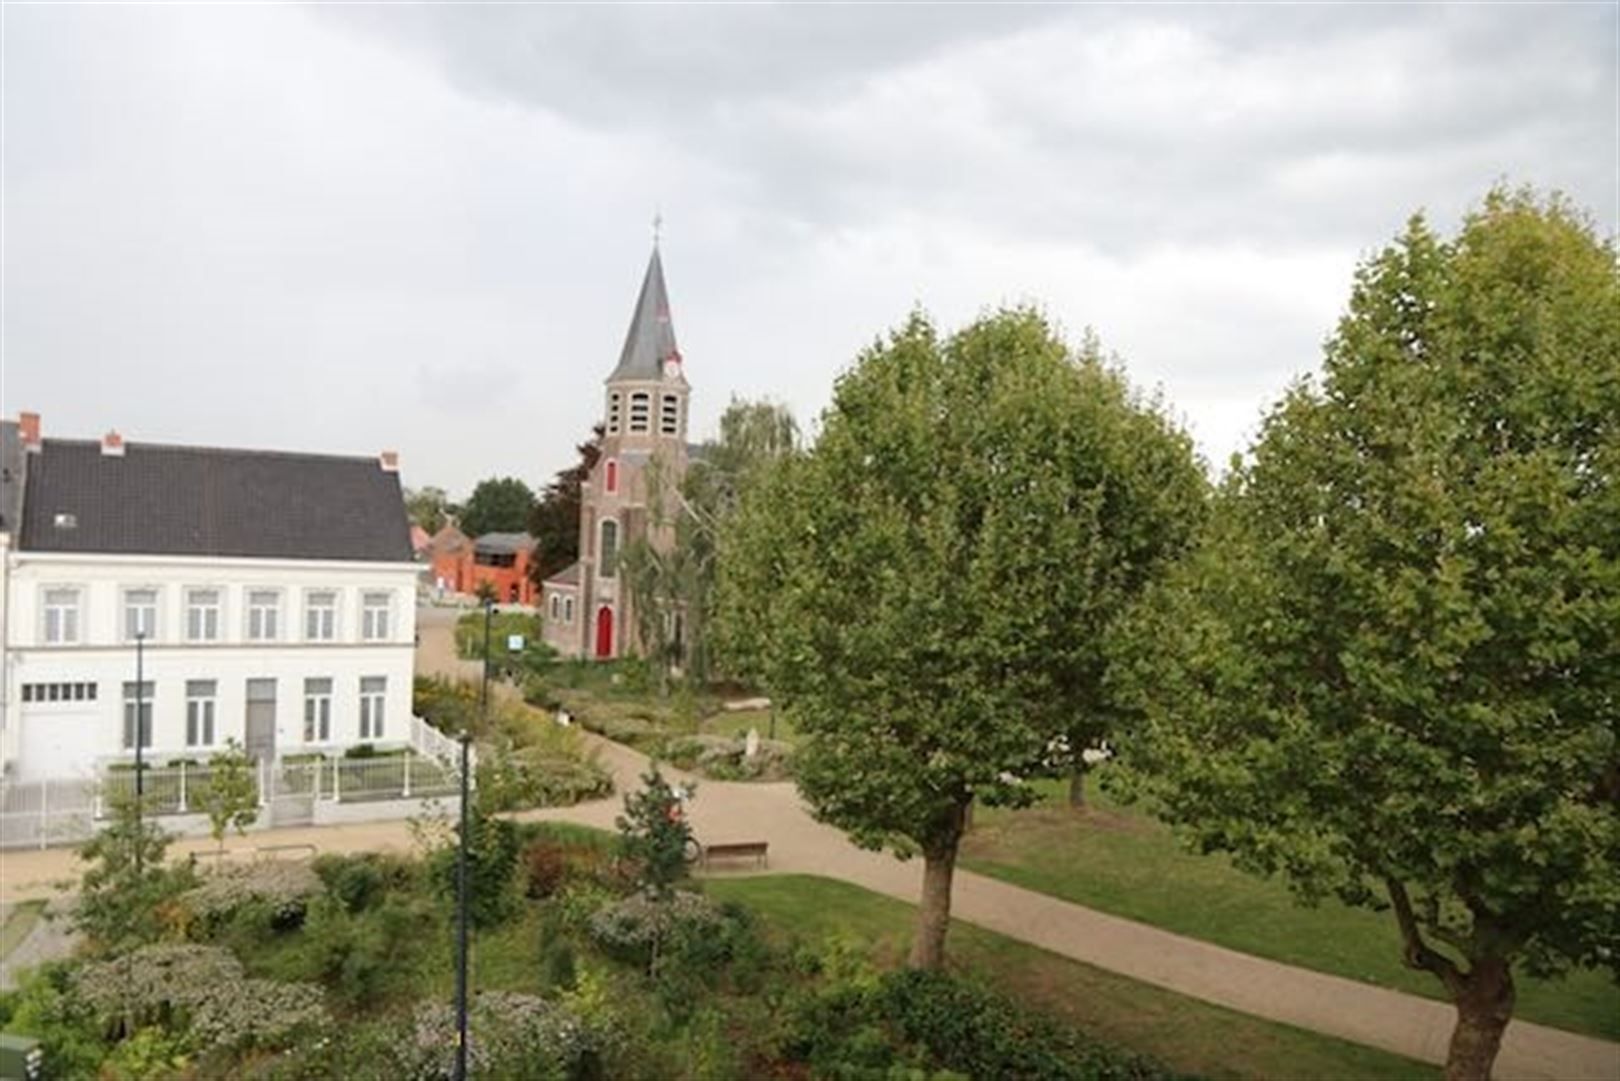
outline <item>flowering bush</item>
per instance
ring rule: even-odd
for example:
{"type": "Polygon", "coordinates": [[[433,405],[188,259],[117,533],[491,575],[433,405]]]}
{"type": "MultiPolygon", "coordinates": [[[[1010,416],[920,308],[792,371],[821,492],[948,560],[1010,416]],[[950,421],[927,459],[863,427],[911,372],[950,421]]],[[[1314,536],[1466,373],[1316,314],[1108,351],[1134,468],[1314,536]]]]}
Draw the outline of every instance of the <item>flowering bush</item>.
{"type": "MultiPolygon", "coordinates": [[[[537,996],[511,992],[491,991],[479,994],[469,1005],[468,1071],[471,1076],[508,1076],[541,1079],[574,1077],[584,1072],[585,1060],[596,1056],[595,1040],[574,1014],[561,1006],[537,996]]],[[[445,1002],[419,1004],[414,1014],[410,1036],[398,1047],[397,1076],[426,1080],[453,1077],[456,1020],[453,1008],[445,1002]]]]}
{"type": "Polygon", "coordinates": [[[194,1041],[202,1047],[275,1046],[301,1028],[323,1026],[327,1017],[319,987],[246,978],[241,963],[227,950],[213,946],[164,944],[144,947],[119,958],[85,965],[71,977],[71,994],[109,1030],[129,1019],[138,1025],[167,1024],[189,1029],[194,1041]]]}
{"type": "Polygon", "coordinates": [[[322,891],[323,884],[314,869],[308,863],[285,861],[260,861],[249,864],[229,864],[218,867],[201,877],[201,884],[182,895],[182,901],[195,917],[207,924],[216,926],[250,902],[267,907],[271,925],[279,929],[297,926],[302,922],[309,897],[322,891]]]}
{"type": "Polygon", "coordinates": [[[683,891],[674,893],[665,900],[639,894],[602,906],[589,920],[589,931],[593,939],[607,952],[628,961],[644,964],[652,963],[662,945],[674,936],[697,937],[722,930],[724,922],[720,909],[702,895],[683,891]]]}

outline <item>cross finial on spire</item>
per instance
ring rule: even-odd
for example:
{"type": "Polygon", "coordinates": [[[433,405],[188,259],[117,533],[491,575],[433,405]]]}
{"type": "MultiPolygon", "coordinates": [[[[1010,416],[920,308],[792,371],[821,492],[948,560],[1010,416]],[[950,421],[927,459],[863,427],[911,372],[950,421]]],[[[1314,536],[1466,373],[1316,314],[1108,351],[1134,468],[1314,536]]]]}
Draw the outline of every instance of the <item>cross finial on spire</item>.
{"type": "Polygon", "coordinates": [[[653,242],[655,249],[659,246],[663,221],[661,209],[655,209],[655,213],[652,220],[653,242]]]}

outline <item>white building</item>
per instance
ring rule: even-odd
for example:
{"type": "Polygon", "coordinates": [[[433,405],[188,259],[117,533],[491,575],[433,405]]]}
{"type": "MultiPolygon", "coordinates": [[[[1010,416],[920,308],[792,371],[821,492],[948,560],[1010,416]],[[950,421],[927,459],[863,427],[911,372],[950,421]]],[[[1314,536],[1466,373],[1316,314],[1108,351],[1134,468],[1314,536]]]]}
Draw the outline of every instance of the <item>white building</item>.
{"type": "Polygon", "coordinates": [[[0,431],[0,772],[11,779],[86,776],[108,762],[133,756],[138,698],[145,714],[143,754],[156,766],[176,760],[204,761],[234,738],[259,759],[342,750],[357,744],[400,745],[410,740],[416,576],[395,457],[362,458],[125,443],[114,433],[100,441],[41,439],[38,415],[26,414],[0,431]],[[137,637],[141,637],[141,684],[137,685],[137,637]]]}

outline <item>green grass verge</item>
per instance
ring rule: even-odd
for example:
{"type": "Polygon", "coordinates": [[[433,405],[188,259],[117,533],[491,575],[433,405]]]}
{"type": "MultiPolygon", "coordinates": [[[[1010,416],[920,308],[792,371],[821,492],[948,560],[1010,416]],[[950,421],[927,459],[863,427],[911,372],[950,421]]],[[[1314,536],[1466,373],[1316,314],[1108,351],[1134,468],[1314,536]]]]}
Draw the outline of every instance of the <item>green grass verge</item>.
{"type": "MultiPolygon", "coordinates": [[[[1025,1004],[1061,1018],[1098,1039],[1153,1056],[1177,1070],[1213,1078],[1271,1078],[1406,1079],[1435,1077],[1438,1069],[1399,1056],[1231,1011],[1055,955],[988,931],[958,922],[952,924],[948,946],[951,967],[983,978],[1025,1004]]],[[[761,915],[772,933],[814,942],[834,935],[866,945],[880,964],[897,965],[903,959],[914,921],[914,906],[845,883],[813,876],[771,875],[767,876],[705,880],[704,889],[718,899],[740,901],[761,915]]]]}
{"type": "Polygon", "coordinates": [[[30,900],[17,903],[0,927],[0,960],[7,958],[28,936],[43,917],[46,902],[42,900],[30,900]]]}
{"type": "MultiPolygon", "coordinates": [[[[1093,791],[1088,811],[1069,810],[1056,785],[1049,785],[1045,802],[1021,811],[980,808],[962,850],[962,867],[1023,887],[1255,955],[1441,1000],[1444,993],[1432,976],[1404,968],[1395,920],[1388,914],[1356,909],[1330,901],[1312,909],[1299,904],[1281,881],[1261,879],[1237,870],[1223,855],[1200,855],[1184,849],[1166,827],[1093,791]]],[[[1518,979],[1516,1017],[1607,1038],[1620,1038],[1620,987],[1605,973],[1581,970],[1561,980],[1518,979]]]]}

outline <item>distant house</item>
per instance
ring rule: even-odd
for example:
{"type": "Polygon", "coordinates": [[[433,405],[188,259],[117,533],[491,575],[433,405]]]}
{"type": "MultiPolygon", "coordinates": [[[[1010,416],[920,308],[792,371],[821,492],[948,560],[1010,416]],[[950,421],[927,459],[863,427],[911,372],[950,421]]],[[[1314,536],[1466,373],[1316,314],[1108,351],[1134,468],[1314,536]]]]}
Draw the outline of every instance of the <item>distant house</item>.
{"type": "Polygon", "coordinates": [[[529,574],[536,552],[536,539],[525,533],[486,533],[473,540],[451,525],[447,525],[433,539],[429,547],[434,585],[442,592],[475,595],[486,582],[499,603],[535,606],[539,594],[529,574]]]}
{"type": "Polygon", "coordinates": [[[413,553],[419,558],[423,558],[426,550],[432,542],[432,536],[419,525],[412,523],[410,527],[410,542],[413,553]]]}
{"type": "Polygon", "coordinates": [[[395,456],[351,457],[126,442],[115,432],[97,440],[43,439],[37,413],[0,428],[0,770],[19,778],[83,776],[132,755],[138,739],[151,760],[204,759],[234,738],[265,763],[290,755],[334,753],[360,743],[404,745],[410,738],[416,575],[395,456]],[[142,671],[137,683],[136,639],[143,642],[142,671]]]}

